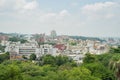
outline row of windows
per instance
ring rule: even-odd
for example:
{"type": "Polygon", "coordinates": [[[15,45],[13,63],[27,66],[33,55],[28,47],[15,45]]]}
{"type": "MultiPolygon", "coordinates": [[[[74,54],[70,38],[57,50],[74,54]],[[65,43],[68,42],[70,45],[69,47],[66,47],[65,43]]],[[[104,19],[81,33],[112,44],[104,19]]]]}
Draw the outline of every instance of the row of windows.
{"type": "Polygon", "coordinates": [[[18,50],[21,51],[36,51],[34,50],[18,50]]]}
{"type": "Polygon", "coordinates": [[[25,51],[27,52],[23,51],[25,52],[18,52],[21,53],[30,53],[28,52],[32,53],[35,53],[35,51],[25,51]]]}
{"type": "Polygon", "coordinates": [[[18,49],[21,50],[36,50],[34,49],[18,49]]]}
{"type": "Polygon", "coordinates": [[[35,52],[22,52],[24,53],[20,52],[19,54],[31,54],[35,52]]]}

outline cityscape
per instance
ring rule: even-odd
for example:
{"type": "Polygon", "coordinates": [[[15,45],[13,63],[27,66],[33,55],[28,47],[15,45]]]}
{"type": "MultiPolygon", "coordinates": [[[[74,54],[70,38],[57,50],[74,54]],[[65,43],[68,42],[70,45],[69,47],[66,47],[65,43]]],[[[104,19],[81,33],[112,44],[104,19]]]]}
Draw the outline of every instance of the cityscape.
{"type": "MultiPolygon", "coordinates": [[[[8,79],[9,80],[28,80],[36,78],[36,80],[42,79],[42,80],[46,79],[49,80],[50,78],[54,80],[55,79],[51,78],[52,75],[48,74],[50,75],[42,76],[49,72],[44,71],[44,67],[45,69],[47,65],[49,70],[51,68],[58,68],[56,71],[58,72],[54,72],[54,69],[52,70],[56,75],[56,73],[61,75],[63,75],[63,73],[61,74],[60,73],[62,69],[64,73],[64,70],[70,71],[72,69],[74,72],[74,67],[78,68],[78,71],[80,70],[84,70],[82,66],[79,70],[79,68],[80,66],[89,65],[91,66],[87,69],[92,68],[93,65],[96,71],[98,70],[99,74],[99,75],[103,76],[103,73],[100,72],[105,72],[104,75],[108,77],[105,77],[101,79],[103,80],[115,80],[113,72],[111,68],[109,69],[108,67],[104,67],[105,63],[105,62],[109,65],[114,63],[112,63],[111,62],[112,58],[116,60],[117,58],[119,61],[120,45],[120,38],[105,38],[91,37],[79,36],[59,35],[58,36],[57,31],[53,30],[51,30],[49,35],[44,34],[46,33],[34,34],[29,34],[9,33],[5,33],[1,32],[0,35],[0,61],[1,65],[0,66],[4,65],[4,69],[5,67],[6,69],[8,64],[10,70],[5,70],[5,71],[4,75],[2,72],[0,75],[0,80],[8,79]],[[27,67],[32,70],[24,71],[29,73],[25,73],[25,77],[20,75],[22,72],[15,72],[11,71],[11,69],[15,70],[16,71],[15,66],[19,66],[20,69],[23,70],[21,69],[27,70],[26,67],[27,67]],[[101,64],[102,67],[100,69],[106,68],[106,69],[102,71],[98,69],[101,64]],[[41,69],[37,68],[34,68],[35,66],[38,67],[43,68],[43,72],[39,71],[41,69]],[[5,75],[9,72],[10,77],[9,75],[7,79],[5,75]],[[111,71],[112,72],[108,73],[105,71],[107,69],[107,71],[111,71]],[[106,58],[106,61],[104,61],[104,58],[106,58]],[[40,78],[37,78],[37,74],[39,77],[40,78]],[[26,66],[28,65],[31,66],[31,67],[26,66]],[[19,73],[20,79],[18,76],[19,73]],[[11,66],[12,64],[13,66],[12,68],[11,66]],[[29,77],[27,76],[28,74],[29,76],[29,77]],[[7,63],[6,61],[7,59],[7,63]],[[110,59],[110,63],[109,61],[110,59]],[[73,70],[72,68],[73,66],[73,70]],[[12,76],[13,74],[13,78],[12,76]]],[[[89,73],[90,77],[87,77],[88,76],[84,75],[85,71],[83,71],[82,74],[84,76],[82,80],[88,78],[88,80],[93,80],[91,77],[92,76],[98,79],[102,77],[100,77],[91,75],[91,73],[89,73]]],[[[81,80],[81,76],[80,76],[79,72],[75,72],[74,75],[79,74],[79,79],[77,80],[81,80]]],[[[68,79],[72,76],[71,73],[69,77],[62,77],[65,78],[64,80],[68,79]]],[[[55,80],[62,79],[59,77],[57,77],[55,80]]],[[[74,80],[75,78],[74,76],[73,77],[71,80],[74,80]]],[[[69,74],[67,71],[66,75],[69,74]]],[[[117,63],[116,65],[118,65],[118,60],[117,63]]],[[[97,72],[92,72],[94,73],[97,74],[95,73],[97,72]]],[[[116,64],[112,65],[114,66],[116,64]]],[[[1,70],[2,68],[2,67],[0,68],[1,70]]]]}
{"type": "Polygon", "coordinates": [[[120,80],[120,9],[120,0],[0,0],[0,80],[120,80]]]}
{"type": "Polygon", "coordinates": [[[104,38],[104,39],[92,37],[75,36],[63,35],[57,35],[57,32],[54,30],[53,29],[50,33],[50,35],[45,35],[45,33],[37,34],[21,34],[15,33],[9,34],[1,33],[0,37],[1,45],[1,46],[5,46],[4,50],[2,51],[1,49],[1,54],[5,52],[9,52],[10,54],[10,60],[16,60],[23,59],[22,55],[28,58],[29,58],[31,54],[35,54],[37,57],[38,58],[46,54],[50,54],[54,56],[61,55],[65,55],[71,58],[77,62],[78,63],[82,63],[83,61],[83,59],[86,53],[89,53],[98,55],[103,54],[109,52],[111,46],[117,48],[120,44],[120,38],[104,38]]]}

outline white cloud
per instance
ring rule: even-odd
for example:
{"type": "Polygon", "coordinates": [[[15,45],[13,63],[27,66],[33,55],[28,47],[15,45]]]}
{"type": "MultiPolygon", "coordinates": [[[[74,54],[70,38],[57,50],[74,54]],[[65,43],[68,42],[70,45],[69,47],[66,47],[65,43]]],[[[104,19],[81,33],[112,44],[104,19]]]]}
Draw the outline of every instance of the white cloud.
{"type": "MultiPolygon", "coordinates": [[[[48,23],[52,22],[56,22],[54,23],[61,21],[70,15],[70,13],[66,10],[62,10],[58,12],[45,12],[37,15],[39,15],[38,19],[39,17],[40,19],[40,21],[44,22],[48,22],[48,23]]],[[[37,14],[36,12],[35,16],[37,14]]],[[[34,16],[34,15],[33,14],[33,16],[34,16]]]]}
{"type": "Polygon", "coordinates": [[[96,19],[103,18],[109,18],[107,19],[114,17],[116,15],[115,10],[118,10],[120,7],[118,3],[116,2],[98,2],[100,3],[90,4],[86,5],[82,7],[82,14],[86,15],[88,18],[92,18],[96,19]]]}
{"type": "Polygon", "coordinates": [[[105,2],[103,3],[98,3],[87,5],[86,4],[83,8],[83,10],[88,11],[94,11],[94,12],[102,10],[106,8],[110,8],[116,5],[118,3],[112,2],[105,2]]]}
{"type": "Polygon", "coordinates": [[[31,2],[27,2],[27,0],[16,0],[15,3],[15,7],[14,5],[15,10],[20,11],[18,12],[24,13],[29,10],[36,10],[38,8],[38,4],[36,0],[32,0],[31,2]]]}
{"type": "Polygon", "coordinates": [[[59,14],[59,15],[65,17],[63,16],[67,16],[71,14],[66,10],[62,10],[59,14]]]}
{"type": "Polygon", "coordinates": [[[69,16],[70,14],[67,10],[63,9],[65,10],[61,10],[61,11],[57,13],[58,12],[52,12],[44,13],[43,16],[47,18],[54,18],[52,17],[57,18],[64,18],[65,16],[69,16]]]}
{"type": "Polygon", "coordinates": [[[5,0],[0,0],[0,7],[4,6],[5,2],[5,0]]]}
{"type": "Polygon", "coordinates": [[[37,8],[38,7],[38,3],[34,0],[34,1],[26,3],[23,7],[23,9],[32,10],[37,8]]]}
{"type": "Polygon", "coordinates": [[[0,0],[0,6],[3,6],[1,7],[0,8],[0,9],[4,11],[8,10],[12,10],[9,12],[13,11],[11,12],[18,11],[22,11],[25,10],[23,11],[28,10],[32,10],[37,9],[38,5],[37,1],[35,0],[31,0],[29,3],[28,0],[0,0]]]}
{"type": "Polygon", "coordinates": [[[70,8],[61,7],[59,10],[58,6],[62,6],[62,4],[57,6],[58,5],[51,5],[53,6],[48,5],[45,3],[39,3],[39,1],[35,0],[0,0],[0,20],[0,26],[4,26],[0,29],[2,31],[8,31],[8,33],[11,29],[11,32],[15,31],[27,33],[36,33],[50,31],[51,29],[55,29],[56,30],[60,33],[64,33],[78,35],[76,34],[92,35],[90,36],[96,35],[100,35],[98,34],[103,33],[103,35],[108,35],[110,34],[106,33],[110,28],[109,33],[116,32],[114,33],[118,32],[119,34],[119,25],[120,17],[119,15],[120,13],[119,8],[120,10],[119,3],[115,2],[97,2],[92,4],[88,4],[82,7],[81,13],[80,11],[79,4],[77,7],[77,3],[74,3],[72,7],[70,4],[68,7],[70,8]],[[48,10],[48,8],[54,9],[52,10],[48,10]],[[73,6],[74,6],[76,7],[73,8],[73,6]],[[8,26],[12,25],[11,26],[11,27],[8,26]],[[41,4],[40,6],[38,5],[41,4]],[[50,8],[53,7],[55,8],[50,8]],[[3,7],[3,10],[1,10],[2,9],[3,7]],[[68,11],[71,10],[70,12],[68,11]],[[115,15],[117,14],[118,16],[115,15]],[[100,28],[103,27],[105,28],[100,28]],[[44,8],[43,6],[44,4],[44,8]],[[11,28],[12,26],[12,30],[11,28]]]}

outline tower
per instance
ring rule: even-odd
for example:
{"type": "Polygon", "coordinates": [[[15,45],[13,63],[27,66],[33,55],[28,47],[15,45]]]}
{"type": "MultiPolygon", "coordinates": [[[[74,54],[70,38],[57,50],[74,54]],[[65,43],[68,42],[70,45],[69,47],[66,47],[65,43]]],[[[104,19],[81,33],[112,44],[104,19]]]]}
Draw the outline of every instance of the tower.
{"type": "Polygon", "coordinates": [[[51,33],[51,38],[54,39],[57,37],[57,34],[55,30],[52,30],[51,33]]]}

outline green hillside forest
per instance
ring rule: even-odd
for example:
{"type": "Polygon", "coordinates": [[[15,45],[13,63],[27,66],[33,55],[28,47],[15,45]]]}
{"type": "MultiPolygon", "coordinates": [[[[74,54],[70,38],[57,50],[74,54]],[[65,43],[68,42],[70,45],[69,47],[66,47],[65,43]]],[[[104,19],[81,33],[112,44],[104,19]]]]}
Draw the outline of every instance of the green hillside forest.
{"type": "Polygon", "coordinates": [[[9,60],[9,53],[1,54],[0,57],[0,80],[120,80],[120,48],[116,49],[111,49],[109,53],[99,55],[95,55],[88,53],[87,53],[85,58],[84,59],[82,64],[78,64],[76,63],[71,59],[65,56],[61,56],[61,55],[55,57],[50,55],[47,55],[43,56],[39,59],[33,61],[32,58],[28,60],[9,60]]]}

